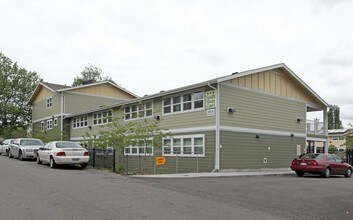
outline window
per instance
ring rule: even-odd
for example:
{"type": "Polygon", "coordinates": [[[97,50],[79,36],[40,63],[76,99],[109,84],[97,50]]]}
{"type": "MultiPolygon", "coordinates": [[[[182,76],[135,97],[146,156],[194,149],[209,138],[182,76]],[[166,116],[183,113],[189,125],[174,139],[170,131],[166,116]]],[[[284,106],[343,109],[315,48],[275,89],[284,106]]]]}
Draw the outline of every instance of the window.
{"type": "Polygon", "coordinates": [[[110,111],[105,111],[107,112],[102,112],[93,114],[93,125],[106,124],[112,122],[112,112],[110,111]]]}
{"type": "Polygon", "coordinates": [[[53,127],[53,122],[50,118],[50,120],[47,120],[47,130],[51,130],[53,127]]]}
{"type": "Polygon", "coordinates": [[[46,100],[46,108],[51,108],[52,106],[52,97],[48,98],[46,100]]]}
{"type": "Polygon", "coordinates": [[[203,109],[204,107],[204,92],[202,91],[197,91],[199,92],[189,93],[185,94],[166,98],[163,99],[163,113],[165,114],[174,113],[192,110],[199,109],[203,109]]]}
{"type": "Polygon", "coordinates": [[[173,138],[169,138],[163,139],[163,155],[166,156],[194,156],[192,157],[199,156],[205,156],[205,152],[204,135],[189,135],[187,136],[174,136],[173,138]]]}
{"type": "Polygon", "coordinates": [[[45,122],[43,120],[41,123],[41,130],[42,132],[45,131],[45,122]]]}
{"type": "Polygon", "coordinates": [[[143,155],[149,156],[153,156],[154,153],[153,152],[152,140],[147,140],[147,143],[142,142],[144,141],[139,141],[139,142],[135,144],[138,146],[133,146],[125,147],[124,151],[125,155],[136,155],[145,156],[143,155]]]}
{"type": "Polygon", "coordinates": [[[54,126],[57,126],[58,124],[58,118],[55,118],[54,121],[54,126]]]}
{"type": "Polygon", "coordinates": [[[87,116],[83,116],[81,117],[77,117],[73,118],[73,128],[87,127],[88,125],[88,121],[87,116]]]}
{"type": "Polygon", "coordinates": [[[125,120],[129,120],[134,119],[148,117],[152,116],[153,112],[153,107],[152,102],[147,102],[143,104],[138,104],[125,107],[124,116],[125,120]]]}

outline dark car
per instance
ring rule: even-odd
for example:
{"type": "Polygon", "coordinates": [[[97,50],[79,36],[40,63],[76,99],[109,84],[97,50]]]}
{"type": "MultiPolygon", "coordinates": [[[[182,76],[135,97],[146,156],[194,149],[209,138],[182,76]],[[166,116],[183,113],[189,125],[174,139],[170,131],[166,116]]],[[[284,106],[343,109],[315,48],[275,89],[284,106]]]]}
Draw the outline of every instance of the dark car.
{"type": "Polygon", "coordinates": [[[296,172],[299,177],[302,177],[305,173],[318,174],[322,176],[327,178],[333,175],[343,175],[348,178],[351,177],[353,168],[350,164],[346,163],[339,156],[332,154],[309,153],[293,160],[291,164],[291,169],[296,172]]]}

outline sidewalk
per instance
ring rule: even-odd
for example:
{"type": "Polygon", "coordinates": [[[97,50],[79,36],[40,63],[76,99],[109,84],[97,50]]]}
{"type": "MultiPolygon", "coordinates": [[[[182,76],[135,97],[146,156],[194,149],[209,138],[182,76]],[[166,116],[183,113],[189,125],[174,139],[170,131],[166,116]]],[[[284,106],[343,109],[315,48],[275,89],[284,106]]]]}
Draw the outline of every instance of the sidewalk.
{"type": "Polygon", "coordinates": [[[147,178],[189,178],[210,177],[225,177],[258,176],[270,176],[291,175],[295,175],[295,172],[289,169],[285,168],[286,169],[270,169],[248,170],[222,170],[218,172],[202,173],[189,173],[171,174],[167,174],[145,175],[136,175],[130,177],[147,178]]]}

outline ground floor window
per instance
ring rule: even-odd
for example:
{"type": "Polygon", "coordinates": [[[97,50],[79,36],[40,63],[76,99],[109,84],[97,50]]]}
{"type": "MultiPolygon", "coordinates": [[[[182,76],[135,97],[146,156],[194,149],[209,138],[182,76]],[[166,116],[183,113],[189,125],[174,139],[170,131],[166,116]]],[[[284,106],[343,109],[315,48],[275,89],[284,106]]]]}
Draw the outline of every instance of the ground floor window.
{"type": "Polygon", "coordinates": [[[174,136],[171,138],[167,138],[163,139],[163,155],[166,156],[190,156],[194,157],[201,156],[205,156],[205,144],[204,139],[205,139],[203,134],[199,134],[201,135],[192,135],[178,136],[174,136]]]}
{"type": "Polygon", "coordinates": [[[127,147],[125,147],[124,152],[125,155],[146,156],[153,156],[154,152],[153,151],[152,140],[148,140],[147,143],[143,141],[138,141],[138,143],[131,145],[127,147]]]}

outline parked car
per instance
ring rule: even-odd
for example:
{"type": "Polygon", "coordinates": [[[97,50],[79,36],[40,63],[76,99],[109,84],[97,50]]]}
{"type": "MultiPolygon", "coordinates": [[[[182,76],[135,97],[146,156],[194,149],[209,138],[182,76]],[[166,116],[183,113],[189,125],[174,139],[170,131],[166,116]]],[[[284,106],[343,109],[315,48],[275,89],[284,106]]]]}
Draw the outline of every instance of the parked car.
{"type": "Polygon", "coordinates": [[[47,144],[37,152],[37,163],[40,164],[45,163],[49,163],[50,167],[53,168],[57,167],[57,165],[62,164],[67,164],[74,165],[79,164],[82,168],[86,168],[89,161],[89,152],[85,148],[81,147],[78,143],[69,141],[54,141],[47,144]]]}
{"type": "Polygon", "coordinates": [[[9,145],[11,143],[15,140],[13,139],[7,139],[3,141],[0,145],[0,155],[4,154],[8,155],[9,145]]]}
{"type": "Polygon", "coordinates": [[[37,152],[40,148],[44,146],[43,142],[39,139],[31,138],[19,138],[12,141],[14,142],[10,144],[9,154],[8,154],[10,158],[14,157],[20,159],[18,160],[31,159],[35,159],[37,154],[37,152]]]}
{"type": "Polygon", "coordinates": [[[352,174],[352,166],[349,164],[344,162],[341,158],[336,155],[332,154],[327,154],[309,153],[304,155],[299,158],[294,159],[291,164],[291,169],[296,172],[297,176],[302,177],[305,173],[318,174],[322,176],[327,178],[333,175],[343,175],[349,178],[352,174]]]}

